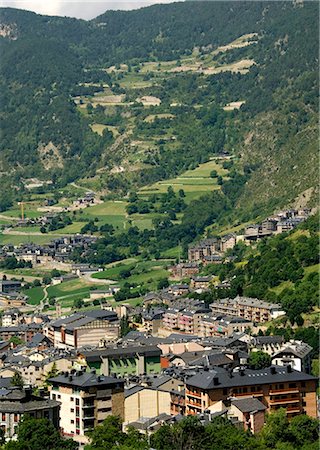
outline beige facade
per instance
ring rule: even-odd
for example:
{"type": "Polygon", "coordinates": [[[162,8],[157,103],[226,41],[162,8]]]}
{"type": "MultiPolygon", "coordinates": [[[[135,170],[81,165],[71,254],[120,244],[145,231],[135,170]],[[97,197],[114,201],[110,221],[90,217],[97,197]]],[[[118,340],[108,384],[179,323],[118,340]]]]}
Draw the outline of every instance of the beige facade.
{"type": "Polygon", "coordinates": [[[170,414],[171,408],[171,403],[170,392],[168,391],[157,390],[148,388],[144,388],[130,395],[126,396],[125,401],[125,418],[124,422],[127,424],[131,422],[137,421],[140,417],[155,417],[162,413],[170,414]]]}

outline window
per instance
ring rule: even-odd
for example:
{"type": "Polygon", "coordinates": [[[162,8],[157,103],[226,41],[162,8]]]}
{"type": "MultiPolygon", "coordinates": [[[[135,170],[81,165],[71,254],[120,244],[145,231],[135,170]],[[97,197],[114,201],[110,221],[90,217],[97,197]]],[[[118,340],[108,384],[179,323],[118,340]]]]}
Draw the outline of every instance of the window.
{"type": "Polygon", "coordinates": [[[80,434],[80,430],[78,428],[76,431],[77,436],[78,435],[80,434]]]}
{"type": "Polygon", "coordinates": [[[18,420],[18,414],[14,414],[14,422],[18,422],[19,418],[18,420]]]}
{"type": "Polygon", "coordinates": [[[56,394],[52,394],[52,399],[55,400],[56,398],[56,394]]]}
{"type": "Polygon", "coordinates": [[[227,395],[227,390],[225,387],[223,390],[223,395],[227,395]]]}
{"type": "Polygon", "coordinates": [[[74,408],[71,408],[70,411],[72,414],[74,412],[74,408]]]}
{"type": "Polygon", "coordinates": [[[80,402],[79,398],[76,398],[76,405],[79,405],[80,403],[80,402]]]}
{"type": "Polygon", "coordinates": [[[244,387],[243,389],[243,393],[247,393],[247,387],[244,387]]]}
{"type": "Polygon", "coordinates": [[[4,413],[2,413],[2,421],[6,421],[6,414],[4,413]]]}
{"type": "Polygon", "coordinates": [[[72,397],[70,397],[70,401],[73,402],[74,400],[74,398],[72,397]]]}
{"type": "Polygon", "coordinates": [[[305,387],[306,385],[306,383],[305,382],[301,382],[301,387],[305,387]]]}
{"type": "Polygon", "coordinates": [[[284,389],[284,384],[280,384],[279,387],[280,389],[284,389]]]}
{"type": "Polygon", "coordinates": [[[289,383],[289,388],[295,388],[296,387],[296,383],[289,383]]]}
{"type": "Polygon", "coordinates": [[[57,397],[59,399],[61,399],[61,395],[58,394],[57,397]]]}
{"type": "Polygon", "coordinates": [[[70,422],[72,423],[70,424],[74,424],[74,420],[72,418],[70,422]]]}

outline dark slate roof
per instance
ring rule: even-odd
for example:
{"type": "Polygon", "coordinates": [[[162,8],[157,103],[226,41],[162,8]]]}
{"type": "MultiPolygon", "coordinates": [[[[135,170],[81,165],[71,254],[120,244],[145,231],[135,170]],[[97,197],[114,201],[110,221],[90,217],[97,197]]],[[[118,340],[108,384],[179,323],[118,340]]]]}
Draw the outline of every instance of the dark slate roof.
{"type": "Polygon", "coordinates": [[[280,344],[284,342],[284,340],[283,336],[279,336],[275,335],[276,336],[258,336],[254,338],[254,343],[257,345],[263,345],[280,344]]]}
{"type": "Polygon", "coordinates": [[[136,385],[134,386],[129,388],[124,391],[125,398],[129,397],[134,394],[141,391],[141,390],[145,389],[145,387],[140,385],[136,385]]]}
{"type": "Polygon", "coordinates": [[[286,368],[280,366],[274,366],[259,370],[252,370],[248,369],[237,372],[232,372],[232,377],[227,370],[216,367],[212,370],[207,371],[203,370],[186,380],[187,385],[198,387],[202,389],[215,389],[228,388],[240,386],[268,384],[282,382],[316,380],[316,378],[308,374],[293,370],[289,373],[286,368]],[[275,370],[274,374],[271,372],[275,370]]]}
{"type": "Polygon", "coordinates": [[[67,372],[54,378],[50,378],[50,382],[54,385],[62,385],[73,386],[83,388],[95,387],[100,386],[109,386],[119,384],[124,384],[124,380],[106,376],[102,375],[98,376],[96,374],[87,372],[80,372],[82,371],[72,374],[67,372]]]}
{"type": "Polygon", "coordinates": [[[104,357],[126,357],[135,356],[136,354],[148,356],[161,356],[161,350],[157,346],[151,345],[136,345],[134,346],[120,347],[114,348],[110,348],[89,352],[83,352],[83,356],[84,355],[88,361],[94,361],[104,357]]]}
{"type": "Polygon", "coordinates": [[[194,366],[200,365],[205,366],[217,366],[231,364],[233,363],[233,360],[224,354],[220,352],[218,353],[211,353],[202,355],[202,357],[198,359],[193,361],[192,364],[194,366]]]}
{"type": "Polygon", "coordinates": [[[238,408],[241,412],[246,413],[252,412],[255,411],[263,411],[267,409],[265,405],[264,405],[256,398],[246,398],[242,399],[237,399],[232,401],[232,404],[238,408]]]}

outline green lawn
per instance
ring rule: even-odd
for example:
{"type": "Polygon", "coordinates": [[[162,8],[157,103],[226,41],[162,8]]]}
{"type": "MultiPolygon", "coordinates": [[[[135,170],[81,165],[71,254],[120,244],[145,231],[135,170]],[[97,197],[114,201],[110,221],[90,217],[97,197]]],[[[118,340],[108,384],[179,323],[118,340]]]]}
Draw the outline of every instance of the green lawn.
{"type": "Polygon", "coordinates": [[[36,288],[31,288],[24,291],[24,292],[28,297],[28,303],[32,305],[38,305],[43,298],[44,296],[44,292],[42,287],[34,287],[36,288]]]}
{"type": "Polygon", "coordinates": [[[50,242],[53,238],[53,236],[51,235],[46,235],[46,234],[34,236],[30,235],[15,235],[11,234],[3,235],[5,234],[0,234],[0,244],[2,245],[9,244],[16,245],[24,243],[29,243],[46,244],[50,242]]]}

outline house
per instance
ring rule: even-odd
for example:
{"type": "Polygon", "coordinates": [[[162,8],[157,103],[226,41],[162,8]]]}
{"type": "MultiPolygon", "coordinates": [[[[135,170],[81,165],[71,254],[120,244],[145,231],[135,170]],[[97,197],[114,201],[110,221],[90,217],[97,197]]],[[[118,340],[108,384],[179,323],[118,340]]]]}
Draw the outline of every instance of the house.
{"type": "Polygon", "coordinates": [[[285,408],[289,418],[299,414],[306,414],[312,417],[317,417],[317,404],[316,397],[317,379],[311,375],[293,370],[290,366],[285,367],[276,366],[272,366],[267,368],[258,370],[243,369],[230,371],[220,368],[209,369],[207,368],[186,379],[186,415],[193,415],[202,413],[214,403],[231,399],[246,398],[251,397],[259,399],[267,408],[268,413],[274,411],[280,407],[285,408]]]}
{"type": "Polygon", "coordinates": [[[259,336],[253,337],[250,339],[249,346],[251,351],[262,351],[265,353],[269,354],[271,356],[273,355],[281,349],[284,342],[284,340],[283,336],[279,336],[275,335],[276,336],[259,336]]]}
{"type": "Polygon", "coordinates": [[[173,266],[169,269],[171,273],[171,277],[175,279],[189,278],[190,277],[195,274],[199,273],[199,267],[197,263],[191,263],[180,263],[173,266]]]}
{"type": "Polygon", "coordinates": [[[192,289],[197,290],[209,289],[211,282],[213,278],[212,276],[202,276],[200,277],[192,277],[190,285],[192,289]]]}
{"type": "Polygon", "coordinates": [[[313,349],[310,345],[302,341],[298,341],[290,340],[289,342],[282,345],[281,349],[276,352],[272,355],[272,364],[283,366],[291,365],[293,369],[304,372],[309,373],[311,372],[311,365],[312,361],[311,357],[313,349]]]}
{"type": "Polygon", "coordinates": [[[236,234],[227,234],[229,235],[222,236],[220,243],[220,250],[223,254],[224,253],[228,250],[234,248],[237,242],[237,238],[236,234]]]}
{"type": "Polygon", "coordinates": [[[13,308],[3,312],[2,319],[2,326],[5,327],[17,326],[21,321],[22,315],[18,308],[13,308]]]}
{"type": "Polygon", "coordinates": [[[61,431],[64,436],[68,436],[79,442],[84,444],[88,443],[88,439],[84,434],[89,430],[99,425],[110,415],[116,415],[124,419],[124,381],[116,378],[101,375],[97,375],[93,372],[71,371],[50,379],[50,399],[60,401],[60,422],[59,426],[61,431]]]}
{"type": "Polygon", "coordinates": [[[260,432],[264,425],[265,419],[265,412],[267,408],[261,401],[256,398],[252,397],[253,398],[249,398],[237,399],[231,400],[231,403],[229,413],[229,417],[231,416],[236,417],[241,424],[242,424],[245,431],[249,430],[253,434],[260,432]]]}
{"type": "Polygon", "coordinates": [[[59,419],[60,403],[54,399],[47,399],[34,395],[31,387],[21,389],[20,387],[7,386],[3,387],[0,383],[0,426],[3,430],[6,439],[15,439],[17,436],[17,432],[18,424],[25,414],[26,415],[40,419],[44,418],[49,420],[58,430],[59,426],[59,419]]]}

